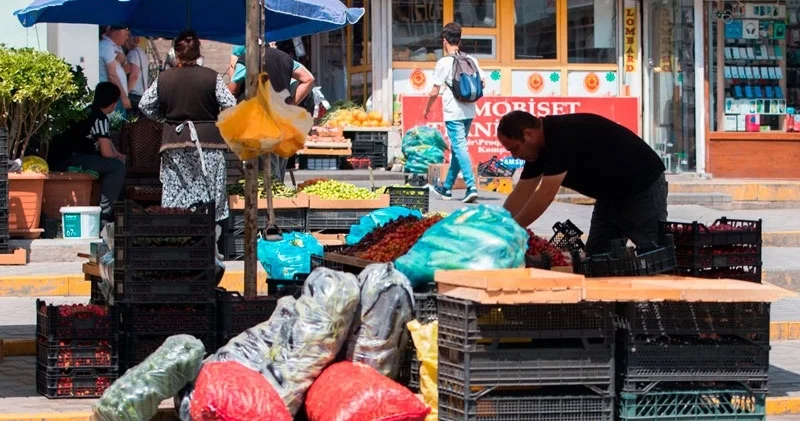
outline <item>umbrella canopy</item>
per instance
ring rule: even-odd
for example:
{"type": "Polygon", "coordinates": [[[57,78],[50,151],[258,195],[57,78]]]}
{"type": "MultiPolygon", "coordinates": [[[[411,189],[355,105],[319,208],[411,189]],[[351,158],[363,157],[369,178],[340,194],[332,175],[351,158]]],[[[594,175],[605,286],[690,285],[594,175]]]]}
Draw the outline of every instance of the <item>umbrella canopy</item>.
{"type": "MultiPolygon", "coordinates": [[[[203,39],[244,45],[246,14],[246,0],[240,0],[36,0],[26,8],[14,12],[24,27],[29,27],[39,23],[66,23],[123,26],[129,27],[135,35],[173,38],[186,29],[192,29],[203,39]]],[[[265,37],[267,41],[279,41],[301,36],[334,30],[358,21],[365,13],[364,8],[347,8],[340,0],[266,0],[266,32],[265,37]]]]}

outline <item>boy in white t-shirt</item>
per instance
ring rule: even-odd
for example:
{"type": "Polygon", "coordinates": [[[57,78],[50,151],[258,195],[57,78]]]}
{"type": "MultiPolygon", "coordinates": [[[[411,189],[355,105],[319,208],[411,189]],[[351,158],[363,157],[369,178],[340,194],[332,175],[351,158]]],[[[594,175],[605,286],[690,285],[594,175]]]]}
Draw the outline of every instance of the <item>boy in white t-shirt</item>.
{"type": "MultiPolygon", "coordinates": [[[[461,41],[461,26],[456,23],[449,23],[444,28],[441,34],[445,56],[437,61],[433,76],[433,88],[430,93],[424,116],[426,120],[432,106],[441,92],[442,96],[443,113],[444,121],[451,145],[451,158],[449,170],[443,184],[433,186],[433,191],[446,200],[450,200],[452,196],[452,188],[460,170],[467,188],[465,196],[461,202],[468,203],[476,202],[478,195],[472,165],[467,145],[467,137],[471,124],[477,113],[476,103],[460,101],[454,96],[452,90],[454,55],[458,54],[461,41]]],[[[467,57],[473,61],[483,81],[483,73],[475,57],[467,57]]]]}

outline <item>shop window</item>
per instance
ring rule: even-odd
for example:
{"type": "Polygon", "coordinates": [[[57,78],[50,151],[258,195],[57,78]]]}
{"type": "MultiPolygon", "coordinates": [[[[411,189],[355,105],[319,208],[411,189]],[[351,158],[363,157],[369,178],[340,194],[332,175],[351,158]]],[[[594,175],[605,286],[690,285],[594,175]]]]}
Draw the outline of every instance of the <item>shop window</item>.
{"type": "Polygon", "coordinates": [[[586,1],[567,1],[567,21],[568,63],[612,64],[617,62],[617,28],[616,13],[617,9],[615,0],[590,0],[586,1]]]}
{"type": "Polygon", "coordinates": [[[461,50],[462,51],[477,58],[496,59],[496,37],[492,35],[462,35],[461,50]]]}
{"type": "MultiPolygon", "coordinates": [[[[350,65],[356,67],[369,64],[365,55],[367,48],[367,38],[370,33],[367,27],[368,17],[365,12],[365,16],[358,22],[352,26],[350,65]]],[[[352,0],[350,7],[365,7],[364,0],[352,0]]]]}
{"type": "Polygon", "coordinates": [[[794,117],[788,119],[787,114],[795,114],[800,106],[798,95],[800,63],[797,56],[800,45],[800,8],[794,6],[787,8],[785,1],[768,3],[747,3],[727,2],[723,5],[709,4],[706,15],[711,29],[709,51],[709,82],[711,86],[712,130],[728,132],[757,132],[794,130],[794,117]]]}
{"type": "Polygon", "coordinates": [[[560,2],[553,0],[515,0],[514,28],[515,44],[515,60],[533,60],[556,59],[558,46],[557,25],[557,6],[560,2]]]}
{"type": "Polygon", "coordinates": [[[442,0],[392,0],[392,33],[393,61],[436,61],[437,57],[441,57],[442,51],[441,31],[444,25],[442,0]]]}
{"type": "Polygon", "coordinates": [[[496,27],[496,16],[497,4],[496,0],[453,0],[453,7],[454,21],[458,23],[465,28],[492,28],[496,27]]]}

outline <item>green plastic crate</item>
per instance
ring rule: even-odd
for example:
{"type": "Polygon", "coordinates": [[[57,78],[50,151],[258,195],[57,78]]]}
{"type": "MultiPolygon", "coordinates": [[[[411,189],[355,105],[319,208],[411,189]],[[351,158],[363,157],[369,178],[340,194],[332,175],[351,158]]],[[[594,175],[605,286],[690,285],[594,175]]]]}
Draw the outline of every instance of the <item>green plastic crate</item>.
{"type": "Polygon", "coordinates": [[[753,393],[745,389],[735,389],[731,388],[719,389],[710,389],[653,391],[635,394],[624,392],[620,394],[620,401],[619,420],[624,421],[644,421],[683,420],[702,421],[706,420],[723,421],[764,421],[766,417],[765,403],[766,393],[753,393]]]}

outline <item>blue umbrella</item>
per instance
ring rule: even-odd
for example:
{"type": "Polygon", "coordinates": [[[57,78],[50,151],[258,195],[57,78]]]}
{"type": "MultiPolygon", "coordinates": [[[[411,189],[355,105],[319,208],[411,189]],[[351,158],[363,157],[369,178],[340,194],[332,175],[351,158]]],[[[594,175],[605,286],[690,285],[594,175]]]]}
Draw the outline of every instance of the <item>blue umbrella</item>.
{"type": "MultiPolygon", "coordinates": [[[[135,35],[173,38],[186,29],[193,29],[200,38],[236,44],[244,44],[246,20],[246,2],[241,0],[35,0],[27,8],[14,12],[24,27],[30,27],[38,23],[67,23],[121,26],[129,27],[135,35]]],[[[334,30],[358,21],[365,13],[364,8],[347,8],[340,0],[266,0],[266,41],[279,41],[301,36],[334,30]]]]}

